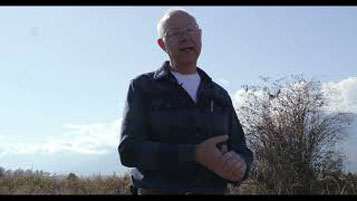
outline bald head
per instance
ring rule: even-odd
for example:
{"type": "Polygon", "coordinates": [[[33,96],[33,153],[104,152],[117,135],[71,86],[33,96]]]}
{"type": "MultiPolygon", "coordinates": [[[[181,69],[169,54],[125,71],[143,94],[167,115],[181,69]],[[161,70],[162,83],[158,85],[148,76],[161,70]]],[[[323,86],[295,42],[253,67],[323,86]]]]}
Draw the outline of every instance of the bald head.
{"type": "Polygon", "coordinates": [[[170,59],[170,63],[173,69],[184,74],[191,74],[196,72],[196,68],[197,60],[200,54],[202,45],[201,40],[201,35],[202,33],[194,17],[187,12],[182,10],[169,10],[160,20],[157,27],[159,37],[157,41],[158,45],[167,53],[170,59]]]}
{"type": "Polygon", "coordinates": [[[177,9],[171,9],[163,15],[160,19],[157,25],[157,29],[158,35],[159,38],[163,38],[165,32],[168,26],[169,28],[170,24],[172,24],[173,19],[177,16],[182,16],[191,19],[187,19],[193,22],[191,23],[197,24],[197,22],[195,18],[190,14],[187,12],[183,10],[177,9]]]}

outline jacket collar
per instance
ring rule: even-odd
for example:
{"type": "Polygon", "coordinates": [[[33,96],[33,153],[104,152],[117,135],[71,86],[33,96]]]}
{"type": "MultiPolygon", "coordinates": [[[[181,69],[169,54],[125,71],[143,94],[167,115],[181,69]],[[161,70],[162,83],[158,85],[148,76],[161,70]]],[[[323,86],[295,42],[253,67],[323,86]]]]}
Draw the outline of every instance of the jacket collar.
{"type": "MultiPolygon", "coordinates": [[[[170,71],[170,63],[169,61],[165,61],[161,67],[155,71],[154,78],[156,80],[162,80],[160,79],[166,80],[173,83],[177,83],[177,81],[170,71]]],[[[212,81],[212,80],[208,75],[208,74],[203,71],[203,70],[198,67],[196,68],[197,72],[201,78],[201,80],[202,80],[208,83],[212,81]]]]}

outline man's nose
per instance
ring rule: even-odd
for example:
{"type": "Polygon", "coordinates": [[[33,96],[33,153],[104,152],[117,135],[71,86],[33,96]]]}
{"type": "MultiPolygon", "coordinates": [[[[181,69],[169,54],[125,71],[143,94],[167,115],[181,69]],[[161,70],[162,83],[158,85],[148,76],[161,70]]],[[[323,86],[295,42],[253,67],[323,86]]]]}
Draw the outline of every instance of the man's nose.
{"type": "Polygon", "coordinates": [[[182,40],[188,40],[190,37],[191,36],[187,33],[189,32],[183,31],[181,31],[180,38],[182,40]]]}

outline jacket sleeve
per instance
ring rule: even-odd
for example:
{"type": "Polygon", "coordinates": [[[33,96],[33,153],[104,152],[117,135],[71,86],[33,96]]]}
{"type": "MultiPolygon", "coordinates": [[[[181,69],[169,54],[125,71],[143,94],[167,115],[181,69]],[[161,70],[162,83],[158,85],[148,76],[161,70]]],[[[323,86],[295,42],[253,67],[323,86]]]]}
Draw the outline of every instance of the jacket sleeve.
{"type": "MultiPolygon", "coordinates": [[[[251,150],[247,147],[246,142],[245,136],[243,130],[236,113],[232,104],[232,101],[230,100],[230,121],[229,119],[230,127],[229,138],[228,145],[230,150],[234,150],[237,153],[241,155],[245,162],[247,167],[243,178],[242,181],[246,179],[247,179],[248,176],[250,171],[251,164],[253,160],[253,155],[251,150]]],[[[229,183],[233,183],[235,182],[231,182],[229,183]]]]}
{"type": "Polygon", "coordinates": [[[145,103],[142,89],[138,83],[138,80],[135,79],[131,81],[128,91],[120,135],[120,142],[118,148],[121,163],[125,166],[149,170],[170,169],[180,169],[185,167],[189,163],[193,163],[195,160],[195,151],[196,145],[190,144],[172,144],[150,141],[149,136],[149,125],[145,103]]]}

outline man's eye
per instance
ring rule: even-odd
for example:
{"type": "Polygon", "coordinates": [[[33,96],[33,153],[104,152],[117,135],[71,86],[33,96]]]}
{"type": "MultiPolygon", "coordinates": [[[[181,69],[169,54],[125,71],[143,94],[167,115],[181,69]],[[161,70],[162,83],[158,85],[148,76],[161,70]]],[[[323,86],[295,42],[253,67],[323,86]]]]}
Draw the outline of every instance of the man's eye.
{"type": "Polygon", "coordinates": [[[167,32],[166,35],[168,36],[172,36],[173,34],[173,32],[167,32]]]}
{"type": "Polygon", "coordinates": [[[180,31],[173,31],[172,33],[171,31],[171,35],[179,35],[180,31]]]}

